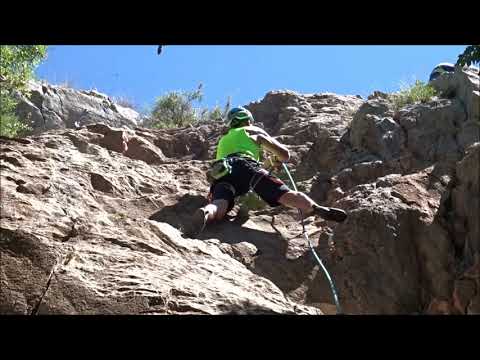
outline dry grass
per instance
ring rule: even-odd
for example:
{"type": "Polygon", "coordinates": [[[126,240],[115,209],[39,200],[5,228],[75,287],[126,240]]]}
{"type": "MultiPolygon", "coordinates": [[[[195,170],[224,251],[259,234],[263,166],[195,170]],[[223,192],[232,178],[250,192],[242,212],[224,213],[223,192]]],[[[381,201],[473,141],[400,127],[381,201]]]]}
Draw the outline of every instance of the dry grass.
{"type": "Polygon", "coordinates": [[[129,108],[137,111],[138,106],[137,105],[132,99],[125,96],[120,96],[118,97],[114,97],[113,99],[114,103],[123,107],[129,108]]]}
{"type": "Polygon", "coordinates": [[[421,103],[425,103],[431,100],[437,93],[435,89],[431,85],[423,83],[422,81],[416,80],[414,84],[400,83],[400,92],[390,95],[390,98],[393,102],[395,110],[398,110],[409,104],[421,103]]]}

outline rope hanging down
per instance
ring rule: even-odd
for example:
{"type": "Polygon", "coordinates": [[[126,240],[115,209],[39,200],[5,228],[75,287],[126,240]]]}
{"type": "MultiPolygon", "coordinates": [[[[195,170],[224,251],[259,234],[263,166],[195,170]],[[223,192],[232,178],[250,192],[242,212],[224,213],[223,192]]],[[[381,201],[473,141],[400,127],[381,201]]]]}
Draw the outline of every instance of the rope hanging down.
{"type": "MultiPolygon", "coordinates": [[[[337,311],[337,314],[342,314],[342,310],[339,301],[336,289],[332,279],[328,271],[319,257],[315,251],[306,231],[304,222],[303,215],[300,209],[298,209],[301,221],[302,229],[302,233],[307,241],[312,252],[315,258],[319,264],[323,271],[329,283],[333,296],[337,311]]],[[[295,191],[298,191],[295,183],[285,163],[282,163],[282,165],[289,178],[292,185],[295,191]]]]}

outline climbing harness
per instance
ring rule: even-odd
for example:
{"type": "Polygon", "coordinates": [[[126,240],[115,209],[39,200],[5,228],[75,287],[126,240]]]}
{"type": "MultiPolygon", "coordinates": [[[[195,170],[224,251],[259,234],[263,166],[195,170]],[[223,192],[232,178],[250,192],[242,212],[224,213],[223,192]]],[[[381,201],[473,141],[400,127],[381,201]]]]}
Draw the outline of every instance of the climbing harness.
{"type": "Polygon", "coordinates": [[[231,173],[232,169],[231,165],[229,163],[227,158],[222,158],[211,163],[210,169],[209,169],[207,173],[207,177],[210,178],[217,180],[231,173]]]}
{"type": "MultiPolygon", "coordinates": [[[[301,221],[302,229],[302,233],[307,241],[312,252],[315,258],[319,264],[323,271],[329,283],[333,296],[337,311],[337,314],[342,314],[342,310],[339,301],[336,289],[332,279],[328,271],[319,257],[315,251],[306,231],[302,212],[299,208],[299,213],[301,221]]],[[[285,163],[282,163],[282,165],[289,178],[290,181],[295,191],[298,191],[295,183],[285,163]]]]}

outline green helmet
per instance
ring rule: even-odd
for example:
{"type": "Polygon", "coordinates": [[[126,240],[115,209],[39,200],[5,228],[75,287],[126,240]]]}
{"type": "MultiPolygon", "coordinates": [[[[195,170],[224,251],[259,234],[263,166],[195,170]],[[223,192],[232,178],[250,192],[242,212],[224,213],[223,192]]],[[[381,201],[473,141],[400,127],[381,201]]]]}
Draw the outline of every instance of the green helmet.
{"type": "Polygon", "coordinates": [[[243,107],[235,107],[228,112],[226,120],[230,127],[234,127],[246,120],[254,121],[253,116],[250,111],[243,107]]]}

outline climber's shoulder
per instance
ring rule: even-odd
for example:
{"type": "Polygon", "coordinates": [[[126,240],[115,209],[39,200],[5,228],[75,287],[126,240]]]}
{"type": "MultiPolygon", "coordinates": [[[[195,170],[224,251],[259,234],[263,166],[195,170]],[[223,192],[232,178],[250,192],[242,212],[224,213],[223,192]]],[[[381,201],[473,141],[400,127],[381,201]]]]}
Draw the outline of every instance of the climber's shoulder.
{"type": "Polygon", "coordinates": [[[253,135],[256,134],[261,134],[267,136],[269,136],[269,134],[263,129],[257,126],[251,125],[245,127],[244,128],[248,133],[253,135]]]}

